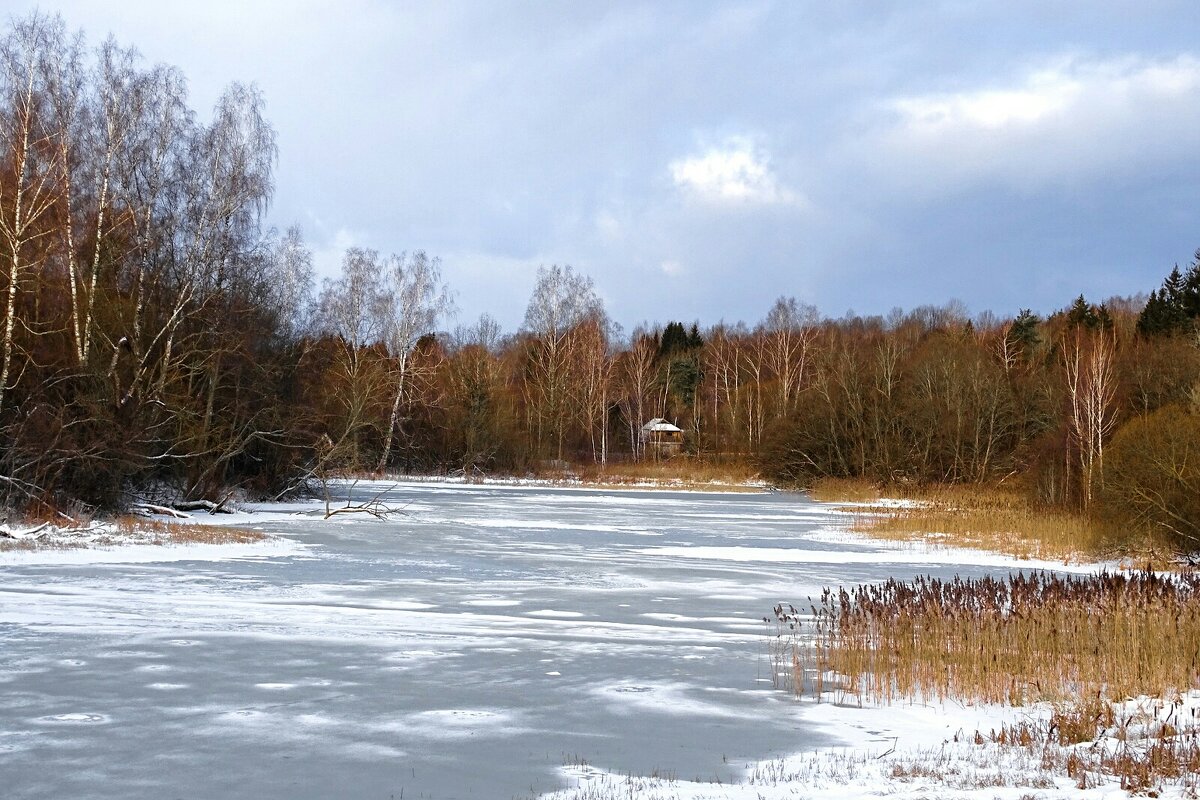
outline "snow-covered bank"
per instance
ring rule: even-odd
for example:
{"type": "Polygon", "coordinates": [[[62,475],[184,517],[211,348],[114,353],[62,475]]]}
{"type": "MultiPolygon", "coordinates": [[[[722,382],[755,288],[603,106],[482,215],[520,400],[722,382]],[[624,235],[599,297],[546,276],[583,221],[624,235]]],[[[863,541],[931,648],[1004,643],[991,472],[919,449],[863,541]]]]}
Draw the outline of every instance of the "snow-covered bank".
{"type": "MultiPolygon", "coordinates": [[[[1000,744],[995,740],[1003,730],[1048,730],[1054,708],[1047,704],[1018,708],[945,702],[860,708],[853,704],[804,702],[797,712],[807,725],[833,733],[843,743],[784,758],[746,764],[742,775],[733,782],[660,776],[622,776],[580,762],[563,766],[560,772],[571,788],[544,795],[542,800],[615,800],[638,797],[647,800],[782,800],[799,797],[822,800],[880,797],[915,800],[931,797],[1008,800],[1066,798],[1101,800],[1132,797],[1119,777],[1096,769],[1105,754],[1124,753],[1141,756],[1173,727],[1180,742],[1200,733],[1200,691],[1192,691],[1167,702],[1143,696],[1115,706],[1115,721],[1094,740],[1068,746],[1037,742],[1000,744]]],[[[1137,788],[1137,794],[1168,798],[1195,798],[1200,775],[1185,773],[1171,780],[1137,788]]]]}
{"type": "Polygon", "coordinates": [[[757,493],[775,491],[775,486],[765,481],[686,480],[681,478],[663,479],[652,479],[640,478],[624,480],[618,475],[614,475],[611,480],[592,480],[574,476],[553,478],[502,476],[424,475],[405,474],[389,478],[371,478],[374,483],[386,483],[455,486],[482,486],[600,490],[662,490],[713,493],[757,493]]]}
{"type": "MultiPolygon", "coordinates": [[[[180,511],[164,505],[139,504],[139,516],[91,520],[79,524],[51,523],[23,526],[0,525],[0,564],[49,564],[138,563],[292,556],[309,547],[283,535],[256,530],[263,525],[287,522],[344,525],[363,521],[363,515],[340,514],[325,520],[325,501],[312,498],[281,502],[241,502],[224,505],[218,511],[202,510],[180,511]]],[[[396,481],[354,481],[338,486],[343,493],[351,491],[352,502],[396,488],[396,481]]],[[[388,510],[402,515],[408,510],[403,507],[388,510]]],[[[335,507],[340,508],[347,503],[344,496],[335,507]]]]}
{"type": "Polygon", "coordinates": [[[222,561],[238,559],[257,559],[286,557],[303,555],[310,546],[282,537],[267,537],[259,541],[215,544],[193,542],[173,544],[169,543],[153,544],[136,542],[96,545],[85,547],[47,547],[35,549],[0,550],[0,566],[54,565],[73,566],[107,564],[140,564],[194,561],[222,561]]]}
{"type": "MultiPolygon", "coordinates": [[[[1042,570],[1088,574],[1121,568],[1117,561],[1082,565],[1032,559],[1024,560],[986,551],[934,545],[923,541],[909,543],[871,540],[871,545],[878,545],[878,549],[869,552],[840,550],[804,551],[784,547],[710,546],[672,546],[641,549],[641,554],[649,556],[773,564],[794,562],[807,564],[858,565],[885,563],[950,566],[967,564],[1009,570],[1042,570]]],[[[815,542],[851,541],[842,531],[832,530],[822,537],[819,533],[808,538],[815,542]]]]}
{"type": "Polygon", "coordinates": [[[288,538],[251,529],[251,525],[296,517],[298,508],[280,505],[258,511],[240,510],[217,514],[191,514],[176,512],[169,516],[162,514],[147,517],[99,520],[73,525],[46,523],[25,527],[0,525],[0,565],[60,564],[65,565],[172,562],[179,561],[216,561],[234,558],[257,558],[291,556],[302,552],[307,546],[288,538]]]}

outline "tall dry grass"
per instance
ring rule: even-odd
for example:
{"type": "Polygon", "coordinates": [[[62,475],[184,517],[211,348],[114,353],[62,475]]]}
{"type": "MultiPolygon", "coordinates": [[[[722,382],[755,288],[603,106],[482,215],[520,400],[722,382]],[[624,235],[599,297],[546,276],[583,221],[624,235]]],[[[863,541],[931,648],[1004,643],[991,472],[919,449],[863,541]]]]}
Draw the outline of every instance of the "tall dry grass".
{"type": "Polygon", "coordinates": [[[806,615],[790,606],[775,608],[776,666],[790,667],[793,690],[818,694],[835,688],[883,704],[912,696],[1022,705],[1038,701],[1069,701],[1084,697],[1118,700],[1127,696],[1154,695],[1200,688],[1200,576],[1141,573],[1073,577],[1039,573],[1013,575],[1005,579],[921,579],[824,591],[806,615]]]}
{"type": "Polygon", "coordinates": [[[757,489],[761,478],[756,471],[745,465],[733,463],[715,463],[689,458],[679,457],[667,461],[626,463],[600,465],[592,464],[581,468],[574,474],[579,480],[596,485],[617,487],[642,484],[655,485],[667,488],[707,488],[718,487],[724,490],[757,489]]]}
{"type": "MultiPolygon", "coordinates": [[[[975,744],[1022,750],[1041,776],[1067,777],[1083,790],[1116,780],[1125,791],[1152,795],[1168,785],[1194,797],[1200,788],[1200,719],[1195,699],[1200,691],[1200,574],[1157,573],[1149,571],[1069,577],[1040,572],[997,578],[939,580],[929,577],[824,591],[805,611],[784,604],[774,608],[772,662],[776,683],[800,694],[882,704],[911,699],[1026,705],[1041,702],[1054,704],[1048,719],[1023,721],[969,738],[975,744]]],[[[937,762],[916,761],[920,774],[945,780],[948,773],[937,762]]]]}
{"type": "Polygon", "coordinates": [[[270,538],[261,532],[233,527],[159,521],[133,516],[122,516],[109,521],[82,520],[69,526],[54,518],[35,524],[26,520],[25,524],[35,529],[40,524],[45,530],[31,538],[0,538],[0,551],[59,549],[75,549],[93,547],[108,547],[135,544],[165,545],[182,544],[235,544],[261,541],[270,538]]]}
{"type": "Polygon", "coordinates": [[[232,527],[208,525],[190,522],[180,523],[146,519],[133,516],[122,516],[115,519],[113,526],[117,535],[133,539],[144,540],[154,544],[183,544],[187,543],[218,544],[250,543],[267,539],[267,535],[257,531],[232,527]]]}
{"type": "Polygon", "coordinates": [[[829,480],[818,483],[809,493],[817,500],[826,501],[865,504],[846,511],[853,515],[852,529],[876,537],[903,541],[921,540],[956,546],[990,550],[1023,559],[1035,558],[1071,562],[1082,562],[1122,557],[1163,567],[1177,556],[1171,542],[1150,532],[1131,530],[1069,510],[1037,507],[1021,489],[990,485],[949,485],[880,487],[861,480],[829,480]],[[907,500],[912,504],[899,507],[876,502],[887,496],[907,500]]]}

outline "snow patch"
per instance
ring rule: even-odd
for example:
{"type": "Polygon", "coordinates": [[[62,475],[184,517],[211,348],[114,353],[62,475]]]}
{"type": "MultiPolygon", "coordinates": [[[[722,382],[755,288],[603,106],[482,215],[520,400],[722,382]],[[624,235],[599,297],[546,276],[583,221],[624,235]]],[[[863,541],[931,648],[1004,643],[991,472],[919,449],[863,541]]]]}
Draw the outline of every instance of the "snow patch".
{"type": "Polygon", "coordinates": [[[0,550],[0,565],[7,566],[45,565],[62,566],[85,566],[113,564],[162,563],[192,561],[256,560],[306,556],[311,546],[286,538],[274,538],[250,543],[157,545],[141,544],[84,548],[20,550],[0,550]]]}
{"type": "Polygon", "coordinates": [[[71,724],[101,724],[109,722],[109,718],[100,714],[74,712],[50,716],[41,717],[36,721],[54,724],[60,723],[71,724]]]}
{"type": "Polygon", "coordinates": [[[647,683],[603,684],[588,690],[592,696],[606,704],[614,714],[655,714],[671,716],[697,716],[732,719],[742,719],[748,716],[726,706],[692,698],[688,692],[695,687],[680,683],[647,683]]]}
{"type": "Polygon", "coordinates": [[[1012,569],[1030,569],[1091,574],[1107,567],[1111,570],[1117,568],[1116,564],[1092,564],[1082,565],[1035,559],[1019,559],[995,553],[968,549],[931,547],[918,542],[892,548],[881,542],[879,547],[870,551],[822,550],[770,547],[734,546],[668,546],[638,549],[635,554],[647,556],[735,562],[794,563],[820,565],[862,565],[899,564],[961,566],[979,566],[1012,569]]]}
{"type": "Polygon", "coordinates": [[[453,740],[477,737],[518,736],[525,732],[518,722],[516,715],[502,711],[487,709],[468,709],[437,709],[407,715],[397,728],[406,734],[437,740],[453,740]]]}

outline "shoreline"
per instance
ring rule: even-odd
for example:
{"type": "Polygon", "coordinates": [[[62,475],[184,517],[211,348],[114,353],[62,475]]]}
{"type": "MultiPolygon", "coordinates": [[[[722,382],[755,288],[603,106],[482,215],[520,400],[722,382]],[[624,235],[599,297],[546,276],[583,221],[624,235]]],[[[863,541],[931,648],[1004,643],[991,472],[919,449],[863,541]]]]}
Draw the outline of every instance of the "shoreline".
{"type": "Polygon", "coordinates": [[[681,479],[653,479],[639,478],[627,480],[613,480],[597,481],[579,477],[489,476],[472,477],[435,474],[398,474],[379,476],[363,476],[357,480],[383,483],[462,486],[497,486],[519,488],[541,488],[599,490],[676,491],[721,494],[762,494],[784,491],[766,481],[692,481],[681,479]]]}

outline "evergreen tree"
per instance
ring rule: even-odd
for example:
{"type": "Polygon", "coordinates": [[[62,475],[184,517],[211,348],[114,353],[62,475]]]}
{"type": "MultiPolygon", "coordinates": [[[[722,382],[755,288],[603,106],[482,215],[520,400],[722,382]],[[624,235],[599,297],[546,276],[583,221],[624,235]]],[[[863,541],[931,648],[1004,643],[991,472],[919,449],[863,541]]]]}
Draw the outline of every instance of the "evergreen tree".
{"type": "Polygon", "coordinates": [[[1144,336],[1155,336],[1169,333],[1169,305],[1164,296],[1160,296],[1159,290],[1152,290],[1146,304],[1139,317],[1137,324],[1137,331],[1144,336]]]}
{"type": "Polygon", "coordinates": [[[1190,333],[1195,330],[1200,320],[1200,251],[1198,251],[1191,267],[1184,274],[1176,264],[1163,283],[1161,289],[1152,292],[1138,320],[1137,329],[1143,336],[1167,336],[1190,333]]]}
{"type": "Polygon", "coordinates": [[[1194,323],[1200,319],[1200,250],[1198,250],[1191,266],[1180,282],[1180,308],[1185,316],[1194,323]]]}
{"type": "Polygon", "coordinates": [[[1068,311],[1067,320],[1069,327],[1077,327],[1081,326],[1090,329],[1094,329],[1100,325],[1100,320],[1094,308],[1086,302],[1085,297],[1081,294],[1076,299],[1068,311]]]}
{"type": "Polygon", "coordinates": [[[1172,271],[1164,281],[1163,288],[1163,295],[1167,302],[1172,305],[1178,305],[1181,301],[1183,293],[1184,281],[1179,269],[1178,263],[1176,264],[1172,271]]]}
{"type": "Polygon", "coordinates": [[[688,333],[681,322],[669,322],[664,329],[660,341],[658,354],[660,358],[670,356],[676,353],[685,351],[689,349],[688,333]]]}
{"type": "Polygon", "coordinates": [[[1013,322],[1008,334],[1011,341],[1020,345],[1026,353],[1041,340],[1038,331],[1038,327],[1042,322],[1041,318],[1029,309],[1022,309],[1013,322]]]}

